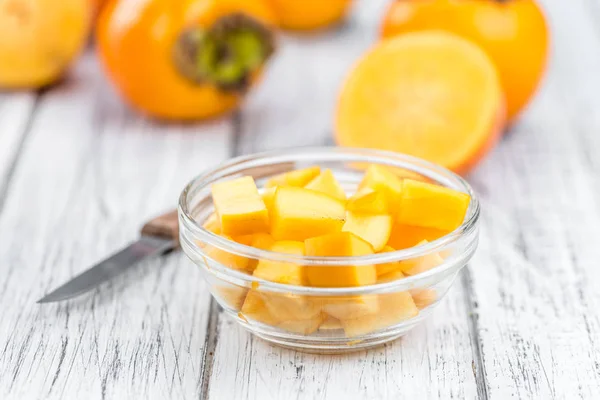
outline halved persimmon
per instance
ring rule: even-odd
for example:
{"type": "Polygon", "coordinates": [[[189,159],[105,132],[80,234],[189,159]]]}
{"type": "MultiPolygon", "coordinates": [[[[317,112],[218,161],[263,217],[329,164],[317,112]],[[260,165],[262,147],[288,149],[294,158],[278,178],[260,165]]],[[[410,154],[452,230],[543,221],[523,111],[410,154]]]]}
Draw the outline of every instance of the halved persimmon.
{"type": "Polygon", "coordinates": [[[472,43],[455,35],[440,31],[409,33],[380,42],[359,61],[346,80],[340,95],[334,133],[338,144],[345,146],[375,148],[411,154],[434,162],[460,173],[465,173],[483,157],[497,140],[504,125],[505,107],[503,95],[498,75],[493,63],[483,51],[472,43]]]}
{"type": "Polygon", "coordinates": [[[442,30],[454,33],[474,42],[484,50],[494,62],[498,70],[506,98],[508,122],[512,122],[529,102],[534,94],[546,69],[550,38],[545,16],[537,0],[396,0],[391,3],[384,17],[381,28],[383,37],[391,37],[409,32],[429,30],[442,30]]]}

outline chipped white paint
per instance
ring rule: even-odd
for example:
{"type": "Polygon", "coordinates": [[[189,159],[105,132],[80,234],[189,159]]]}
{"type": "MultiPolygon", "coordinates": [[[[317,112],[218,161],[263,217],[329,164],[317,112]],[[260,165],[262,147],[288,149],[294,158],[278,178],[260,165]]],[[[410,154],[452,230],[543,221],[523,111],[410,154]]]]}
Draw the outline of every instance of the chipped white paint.
{"type": "Polygon", "coordinates": [[[566,2],[559,0],[548,0],[544,2],[554,34],[553,58],[545,85],[537,100],[494,153],[472,177],[473,184],[484,196],[480,252],[474,257],[469,284],[476,307],[478,340],[481,350],[487,394],[494,399],[514,398],[557,399],[597,398],[600,387],[600,272],[598,265],[600,258],[600,166],[598,155],[600,148],[600,76],[600,52],[589,50],[600,48],[600,8],[592,2],[566,2]]]}
{"type": "Polygon", "coordinates": [[[199,396],[201,389],[203,349],[205,345],[209,298],[198,271],[179,254],[142,265],[94,293],[68,303],[39,305],[34,302],[46,292],[135,238],[142,222],[153,215],[174,207],[181,188],[194,174],[228,157],[231,138],[231,123],[215,122],[198,130],[197,126],[169,126],[151,122],[130,112],[107,88],[93,57],[85,57],[78,65],[73,77],[65,84],[41,95],[6,192],[0,222],[0,305],[0,399],[127,398],[179,398],[199,396]]]}
{"type": "Polygon", "coordinates": [[[96,292],[70,303],[41,306],[33,303],[44,293],[132,239],[145,219],[174,206],[180,188],[192,175],[232,155],[282,147],[329,144],[336,94],[348,68],[376,37],[376,24],[386,0],[358,2],[351,22],[337,30],[307,37],[286,36],[262,84],[235,117],[201,125],[170,125],[153,122],[129,110],[107,86],[91,54],[82,59],[68,82],[41,94],[0,94],[0,381],[0,399],[129,398],[287,399],[516,398],[595,398],[600,389],[600,294],[598,290],[600,249],[600,135],[600,51],[600,7],[591,1],[571,2],[544,0],[555,37],[554,57],[545,87],[532,107],[470,179],[482,197],[484,209],[480,251],[429,321],[402,339],[380,348],[342,356],[317,356],[274,347],[244,332],[212,306],[199,272],[180,253],[140,266],[96,292]]]}

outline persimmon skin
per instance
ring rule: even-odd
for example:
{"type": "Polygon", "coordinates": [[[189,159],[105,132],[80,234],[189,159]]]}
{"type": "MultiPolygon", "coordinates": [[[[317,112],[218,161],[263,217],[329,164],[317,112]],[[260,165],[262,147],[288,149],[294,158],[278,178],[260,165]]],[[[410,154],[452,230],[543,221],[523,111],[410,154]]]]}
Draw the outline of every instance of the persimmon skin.
{"type": "Polygon", "coordinates": [[[268,0],[277,16],[280,28],[291,30],[306,31],[322,29],[328,27],[341,21],[345,16],[352,3],[352,0],[268,0]]]}
{"type": "Polygon", "coordinates": [[[435,29],[448,31],[457,34],[478,44],[494,62],[498,70],[506,99],[506,110],[508,123],[512,122],[529,103],[539,85],[546,68],[549,49],[549,33],[545,17],[535,0],[404,0],[393,2],[389,7],[382,22],[381,33],[384,38],[408,32],[435,29]]]}
{"type": "Polygon", "coordinates": [[[72,63],[83,49],[90,30],[91,6],[87,0],[12,0],[8,1],[0,0],[0,90],[38,89],[53,84],[63,77],[72,63]]]}
{"type": "Polygon", "coordinates": [[[99,55],[108,76],[122,96],[134,107],[154,117],[169,120],[199,120],[219,116],[236,108],[243,96],[239,93],[222,91],[210,83],[196,84],[182,76],[174,64],[172,47],[181,33],[191,26],[209,27],[221,17],[242,12],[269,27],[276,25],[274,16],[270,8],[261,0],[147,0],[143,1],[111,0],[102,9],[97,24],[96,35],[99,55]]]}

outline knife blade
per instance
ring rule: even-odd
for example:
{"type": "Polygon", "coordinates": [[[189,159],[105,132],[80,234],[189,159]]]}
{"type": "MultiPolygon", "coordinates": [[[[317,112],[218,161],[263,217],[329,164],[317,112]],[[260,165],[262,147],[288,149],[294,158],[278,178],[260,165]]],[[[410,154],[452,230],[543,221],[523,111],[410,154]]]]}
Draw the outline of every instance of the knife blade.
{"type": "MultiPolygon", "coordinates": [[[[179,236],[178,215],[176,209],[151,220],[143,226],[140,239],[118,252],[78,275],[37,301],[37,303],[46,303],[70,299],[87,292],[122,273],[129,268],[145,260],[160,256],[178,248],[179,244],[179,236]]],[[[283,162],[277,165],[260,166],[247,169],[245,173],[256,178],[262,178],[293,170],[295,165],[291,162],[283,162]]]]}
{"type": "Polygon", "coordinates": [[[45,303],[65,300],[73,298],[89,291],[122,273],[142,261],[161,256],[177,248],[179,244],[178,239],[178,229],[177,212],[173,211],[149,221],[142,229],[142,235],[140,239],[92,267],[76,276],[66,283],[60,286],[36,302],[45,303]]]}

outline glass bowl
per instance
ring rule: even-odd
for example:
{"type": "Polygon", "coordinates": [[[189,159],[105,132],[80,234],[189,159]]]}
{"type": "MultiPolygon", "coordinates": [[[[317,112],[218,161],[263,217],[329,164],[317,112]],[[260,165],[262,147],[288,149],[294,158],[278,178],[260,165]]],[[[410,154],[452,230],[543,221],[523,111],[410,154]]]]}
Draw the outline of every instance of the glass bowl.
{"type": "Polygon", "coordinates": [[[262,153],[233,159],[195,178],[183,190],[179,202],[180,242],[185,253],[201,270],[211,293],[227,315],[252,333],[272,343],[301,350],[325,353],[351,351],[379,345],[402,336],[426,318],[445,295],[458,273],[474,255],[478,241],[479,202],[468,183],[457,175],[437,165],[408,155],[367,149],[337,148],[303,148],[262,153]],[[310,257],[271,252],[248,246],[217,235],[202,227],[214,211],[210,190],[211,183],[246,175],[254,176],[260,191],[268,178],[285,171],[316,165],[331,169],[347,193],[354,193],[367,164],[378,164],[396,168],[400,175],[425,180],[470,194],[471,201],[467,214],[461,226],[444,236],[421,245],[397,251],[357,257],[310,257]],[[367,286],[327,288],[276,283],[252,276],[248,266],[262,261],[303,268],[320,268],[325,271],[350,265],[354,267],[375,266],[379,268],[391,263],[415,263],[428,258],[439,260],[432,268],[415,275],[367,286]]]}

